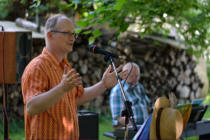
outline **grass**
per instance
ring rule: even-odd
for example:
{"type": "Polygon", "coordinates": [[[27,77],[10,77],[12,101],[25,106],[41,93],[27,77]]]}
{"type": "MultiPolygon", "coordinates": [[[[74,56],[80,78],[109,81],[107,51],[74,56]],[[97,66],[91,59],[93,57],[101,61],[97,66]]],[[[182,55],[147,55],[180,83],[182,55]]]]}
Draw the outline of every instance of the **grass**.
{"type": "MultiPolygon", "coordinates": [[[[20,120],[16,121],[10,121],[9,128],[10,126],[9,131],[9,138],[13,140],[24,140],[25,138],[24,126],[24,122],[23,120],[20,120]]],[[[3,121],[0,121],[0,139],[3,139],[4,137],[3,125],[3,121]]]]}
{"type": "MultiPolygon", "coordinates": [[[[207,113],[205,113],[203,118],[208,119],[210,118],[210,108],[208,108],[206,112],[207,113]]],[[[210,93],[208,93],[208,95],[205,100],[204,103],[205,104],[210,104],[210,93]]],[[[194,137],[188,137],[184,139],[186,140],[197,140],[200,138],[196,136],[192,136],[194,137]]]]}
{"type": "MultiPolygon", "coordinates": [[[[24,121],[22,120],[18,120],[20,121],[10,121],[9,139],[10,138],[12,140],[24,140],[25,138],[24,121]]],[[[109,115],[100,115],[99,118],[99,139],[102,140],[109,140],[109,138],[108,138],[104,136],[103,137],[103,133],[109,131],[113,131],[112,126],[111,117],[110,113],[109,115]]],[[[3,121],[0,121],[0,140],[2,140],[4,138],[3,121]]]]}
{"type": "Polygon", "coordinates": [[[112,125],[112,121],[111,114],[107,114],[109,115],[100,115],[99,118],[99,140],[112,140],[112,139],[107,137],[102,134],[105,132],[109,132],[113,131],[112,125]]]}
{"type": "MultiPolygon", "coordinates": [[[[109,132],[113,131],[112,125],[111,116],[110,114],[106,115],[100,115],[99,118],[99,140],[112,140],[112,139],[105,136],[103,136],[104,131],[105,132],[109,132]]],[[[22,120],[18,121],[11,121],[10,124],[10,138],[13,140],[23,140],[25,139],[24,126],[24,121],[22,120]]],[[[3,124],[1,120],[0,123],[0,139],[3,139],[4,134],[3,133],[3,124]]],[[[209,107],[206,113],[205,112],[204,118],[210,118],[210,109],[209,107]]],[[[197,137],[187,137],[189,138],[185,138],[185,140],[196,140],[199,138],[197,137]]]]}
{"type": "MultiPolygon", "coordinates": [[[[204,102],[204,104],[209,104],[210,106],[210,92],[209,92],[204,102]]],[[[204,118],[210,118],[210,107],[208,107],[208,108],[205,114],[204,113],[204,118]]]]}
{"type": "MultiPolygon", "coordinates": [[[[112,121],[111,114],[109,113],[105,115],[99,115],[99,140],[110,140],[112,139],[105,136],[103,136],[104,131],[105,132],[109,132],[113,131],[112,125],[112,121]]],[[[20,121],[10,121],[10,138],[13,140],[24,140],[25,138],[24,125],[24,121],[22,120],[18,120],[20,121]]],[[[3,131],[3,121],[0,121],[0,139],[3,139],[4,136],[3,131]]],[[[205,112],[204,118],[210,118],[210,109],[209,107],[206,113],[205,112]]],[[[209,93],[204,102],[206,104],[210,104],[210,93],[209,93]]],[[[197,137],[187,137],[189,138],[185,138],[185,140],[196,140],[199,138],[197,137]]]]}

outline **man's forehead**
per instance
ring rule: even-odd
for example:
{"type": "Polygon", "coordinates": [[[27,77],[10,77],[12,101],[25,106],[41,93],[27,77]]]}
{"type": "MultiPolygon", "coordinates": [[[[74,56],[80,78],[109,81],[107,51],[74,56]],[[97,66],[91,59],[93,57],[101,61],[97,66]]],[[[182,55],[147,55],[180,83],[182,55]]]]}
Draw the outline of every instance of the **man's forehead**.
{"type": "Polygon", "coordinates": [[[66,17],[61,17],[63,18],[58,19],[57,26],[57,28],[63,28],[61,29],[65,28],[69,30],[74,30],[74,26],[70,19],[66,17]]]}
{"type": "Polygon", "coordinates": [[[127,63],[124,67],[124,69],[131,69],[131,67],[136,68],[136,66],[130,63],[127,63]]]}

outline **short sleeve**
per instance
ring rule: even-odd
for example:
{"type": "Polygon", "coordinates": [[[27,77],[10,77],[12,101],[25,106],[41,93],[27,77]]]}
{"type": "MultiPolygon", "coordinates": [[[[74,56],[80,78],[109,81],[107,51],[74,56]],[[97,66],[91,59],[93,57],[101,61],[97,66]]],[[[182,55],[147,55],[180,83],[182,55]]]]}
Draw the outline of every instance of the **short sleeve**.
{"type": "Polygon", "coordinates": [[[48,83],[49,81],[46,74],[39,66],[40,65],[36,65],[30,64],[25,70],[23,74],[21,82],[22,92],[24,104],[26,104],[26,103],[31,97],[47,91],[49,87],[48,88],[48,83]]]}
{"type": "Polygon", "coordinates": [[[83,86],[80,85],[76,87],[76,91],[77,89],[76,94],[76,98],[81,96],[84,92],[84,90],[83,86]]]}

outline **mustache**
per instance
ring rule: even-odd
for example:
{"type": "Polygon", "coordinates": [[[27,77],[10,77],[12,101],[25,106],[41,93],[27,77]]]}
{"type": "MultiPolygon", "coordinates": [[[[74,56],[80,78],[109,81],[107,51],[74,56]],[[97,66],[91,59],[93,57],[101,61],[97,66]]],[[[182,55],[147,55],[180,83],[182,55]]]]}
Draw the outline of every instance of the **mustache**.
{"type": "Polygon", "coordinates": [[[129,87],[132,88],[136,86],[136,84],[135,86],[132,82],[128,82],[129,87]]]}

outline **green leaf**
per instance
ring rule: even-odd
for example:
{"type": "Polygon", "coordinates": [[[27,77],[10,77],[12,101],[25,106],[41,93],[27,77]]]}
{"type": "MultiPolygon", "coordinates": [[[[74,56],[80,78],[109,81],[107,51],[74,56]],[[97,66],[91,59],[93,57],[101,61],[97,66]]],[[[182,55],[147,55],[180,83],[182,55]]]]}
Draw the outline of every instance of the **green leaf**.
{"type": "Polygon", "coordinates": [[[78,27],[75,28],[75,33],[79,34],[83,29],[78,27]]]}
{"type": "Polygon", "coordinates": [[[91,37],[88,38],[89,45],[94,43],[95,39],[92,35],[91,37]]]}
{"type": "Polygon", "coordinates": [[[124,7],[123,6],[126,2],[126,0],[117,0],[116,4],[114,8],[116,10],[120,10],[124,7]]]}
{"type": "MultiPolygon", "coordinates": [[[[48,1],[34,0],[31,3],[26,0],[21,0],[17,2],[19,2],[25,6],[30,14],[30,17],[34,16],[37,11],[41,16],[41,13],[45,14],[51,12],[62,12],[68,15],[74,15],[76,12],[80,14],[81,18],[76,24],[79,28],[74,31],[76,32],[80,32],[84,29],[94,26],[95,27],[104,23],[109,23],[111,28],[116,28],[118,35],[123,32],[127,31],[127,28],[132,24],[138,24],[139,28],[141,31],[141,37],[155,32],[162,34],[166,34],[170,33],[171,28],[176,27],[176,33],[181,36],[178,37],[184,37],[185,43],[189,45],[193,44],[196,47],[201,46],[200,52],[204,51],[210,46],[204,43],[207,40],[209,43],[210,33],[210,15],[209,17],[210,9],[210,4],[209,0],[165,0],[161,1],[153,0],[67,0],[63,1],[57,0],[48,1]],[[199,36],[194,32],[199,31],[199,36]],[[175,26],[179,24],[179,28],[175,26]],[[164,25],[169,25],[167,27],[164,25]],[[158,19],[158,21],[154,20],[158,19]]],[[[1,19],[7,18],[8,13],[15,9],[14,3],[18,0],[0,0],[0,9],[2,12],[0,15],[1,19]]],[[[94,42],[95,38],[101,35],[100,31],[98,30],[92,32],[93,38],[88,39],[90,42],[94,42]]],[[[92,33],[88,31],[84,33],[86,34],[92,33]]]]}
{"type": "Polygon", "coordinates": [[[82,33],[85,34],[86,34],[86,35],[91,33],[93,32],[89,30],[82,33]]]}
{"type": "Polygon", "coordinates": [[[82,20],[78,20],[76,23],[77,26],[82,27],[87,27],[88,23],[89,22],[85,19],[80,19],[82,20]]]}
{"type": "Polygon", "coordinates": [[[101,31],[97,29],[92,32],[95,38],[99,37],[102,33],[101,32],[101,31]]]}

